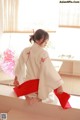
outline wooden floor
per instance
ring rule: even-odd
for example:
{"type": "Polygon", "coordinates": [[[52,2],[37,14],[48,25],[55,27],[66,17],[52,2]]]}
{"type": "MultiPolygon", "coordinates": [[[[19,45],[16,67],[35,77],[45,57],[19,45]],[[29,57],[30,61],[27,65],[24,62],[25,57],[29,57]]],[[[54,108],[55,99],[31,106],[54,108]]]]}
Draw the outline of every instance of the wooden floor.
{"type": "MultiPolygon", "coordinates": [[[[63,86],[64,90],[65,91],[71,94],[76,95],[80,95],[80,75],[79,77],[77,76],[63,75],[61,75],[62,78],[64,82],[63,86]]],[[[8,75],[3,73],[4,72],[0,72],[0,83],[8,83],[6,84],[10,83],[8,84],[12,83],[11,84],[13,83],[13,78],[12,77],[8,75]]]]}
{"type": "MultiPolygon", "coordinates": [[[[64,82],[63,86],[64,90],[65,91],[71,94],[76,95],[80,95],[80,76],[75,76],[65,75],[61,75],[62,78],[64,82]]],[[[8,84],[13,83],[10,81],[13,81],[13,78],[6,74],[5,73],[5,76],[3,72],[0,72],[0,83],[10,83],[8,84]]]]}
{"type": "Polygon", "coordinates": [[[62,78],[64,82],[63,87],[65,91],[71,94],[76,95],[80,95],[80,76],[75,76],[65,75],[61,75],[62,78]]]}
{"type": "MultiPolygon", "coordinates": [[[[76,108],[80,109],[80,77],[71,76],[61,75],[61,76],[64,81],[63,87],[65,92],[66,92],[71,94],[71,96],[69,100],[70,103],[73,108],[76,108]]],[[[14,92],[10,93],[9,95],[10,90],[12,90],[12,86],[10,86],[0,85],[1,90],[0,88],[0,94],[3,95],[5,94],[6,96],[10,95],[14,95],[15,94],[11,94],[14,92]],[[6,90],[4,89],[9,88],[6,90]]],[[[7,84],[11,82],[11,80],[5,80],[4,82],[4,80],[1,82],[7,83],[7,84]]],[[[56,101],[55,104],[57,103],[56,101]]]]}

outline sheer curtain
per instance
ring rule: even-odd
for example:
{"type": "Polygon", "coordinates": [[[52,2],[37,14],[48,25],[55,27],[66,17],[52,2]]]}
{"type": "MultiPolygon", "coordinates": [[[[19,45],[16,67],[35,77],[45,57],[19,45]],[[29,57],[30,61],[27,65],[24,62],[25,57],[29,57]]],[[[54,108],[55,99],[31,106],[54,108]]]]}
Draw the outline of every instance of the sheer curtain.
{"type": "MultiPolygon", "coordinates": [[[[75,2],[71,3],[59,3],[59,25],[62,26],[67,26],[76,27],[80,27],[80,3],[74,3],[77,1],[75,0],[75,2]]],[[[65,1],[66,0],[64,0],[64,1],[65,1]]]]}
{"type": "Polygon", "coordinates": [[[17,30],[17,21],[18,13],[17,15],[18,11],[18,0],[3,0],[4,8],[4,15],[3,13],[4,19],[4,31],[7,32],[5,31],[10,32],[17,30]]]}
{"type": "Polygon", "coordinates": [[[58,25],[58,14],[59,16],[58,11],[59,13],[58,9],[59,7],[58,5],[59,1],[57,0],[52,1],[54,0],[19,0],[18,19],[18,30],[22,30],[24,31],[34,29],[43,28],[49,30],[55,30],[58,25]]]}
{"type": "Polygon", "coordinates": [[[4,29],[5,33],[7,30],[7,32],[16,31],[20,32],[21,31],[26,32],[24,31],[29,31],[29,30],[33,32],[33,29],[42,28],[50,30],[55,30],[58,25],[58,2],[59,4],[58,0],[53,0],[55,1],[51,0],[3,0],[4,2],[4,29]]]}
{"type": "Polygon", "coordinates": [[[3,2],[4,1],[0,0],[0,37],[1,37],[3,30],[3,2]]]}

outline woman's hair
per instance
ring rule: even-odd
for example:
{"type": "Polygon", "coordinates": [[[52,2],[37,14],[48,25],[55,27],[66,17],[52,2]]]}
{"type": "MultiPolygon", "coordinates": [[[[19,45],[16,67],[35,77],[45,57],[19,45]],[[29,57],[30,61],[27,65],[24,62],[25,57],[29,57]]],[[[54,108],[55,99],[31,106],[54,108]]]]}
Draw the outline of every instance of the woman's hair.
{"type": "Polygon", "coordinates": [[[29,40],[30,42],[34,41],[35,42],[40,40],[43,39],[43,40],[42,44],[45,40],[49,39],[49,35],[45,30],[39,29],[38,30],[37,29],[33,35],[30,35],[30,39],[29,40]]]}

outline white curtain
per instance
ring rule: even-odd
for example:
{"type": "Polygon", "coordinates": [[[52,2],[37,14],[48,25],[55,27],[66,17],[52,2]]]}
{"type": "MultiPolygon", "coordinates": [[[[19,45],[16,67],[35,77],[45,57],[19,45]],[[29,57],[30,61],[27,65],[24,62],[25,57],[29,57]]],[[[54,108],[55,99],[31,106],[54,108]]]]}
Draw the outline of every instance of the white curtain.
{"type": "MultiPolygon", "coordinates": [[[[59,3],[59,25],[62,26],[69,26],[76,27],[80,27],[80,3],[59,3]]],[[[65,1],[66,0],[64,0],[64,1],[65,1]]]]}
{"type": "Polygon", "coordinates": [[[58,25],[58,18],[59,20],[58,11],[59,13],[58,9],[59,7],[58,5],[59,1],[57,0],[52,1],[54,0],[3,0],[4,2],[4,31],[7,32],[11,32],[15,31],[13,32],[19,31],[17,32],[24,31],[22,32],[28,31],[32,31],[39,28],[43,28],[45,29],[54,31],[58,25]]]}
{"type": "Polygon", "coordinates": [[[18,0],[3,0],[4,2],[3,1],[4,7],[4,14],[3,12],[4,20],[4,28],[3,28],[5,32],[10,32],[18,30],[17,29],[17,20],[18,14],[17,16],[18,8],[18,0]]]}
{"type": "Polygon", "coordinates": [[[3,32],[3,0],[0,0],[0,38],[3,32]]]}
{"type": "Polygon", "coordinates": [[[57,0],[19,0],[18,19],[18,30],[24,31],[41,28],[48,30],[54,30],[52,31],[56,30],[56,27],[58,27],[58,10],[59,6],[58,5],[59,1],[57,0]]]}

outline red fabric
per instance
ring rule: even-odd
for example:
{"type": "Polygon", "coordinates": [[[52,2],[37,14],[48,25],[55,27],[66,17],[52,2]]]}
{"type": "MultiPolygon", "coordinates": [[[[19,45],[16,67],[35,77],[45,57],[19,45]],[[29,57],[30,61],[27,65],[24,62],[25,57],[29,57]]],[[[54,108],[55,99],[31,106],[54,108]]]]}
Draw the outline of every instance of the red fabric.
{"type": "Polygon", "coordinates": [[[68,101],[70,97],[70,95],[69,94],[65,92],[61,93],[62,94],[57,93],[57,90],[54,90],[55,95],[57,96],[62,107],[65,109],[71,108],[71,107],[68,101]]]}
{"type": "Polygon", "coordinates": [[[13,88],[15,92],[18,97],[21,96],[26,95],[32,93],[39,91],[38,90],[39,79],[32,79],[34,80],[30,80],[23,83],[17,87],[13,88]]]}
{"type": "MultiPolygon", "coordinates": [[[[15,92],[18,97],[32,93],[37,92],[38,91],[39,79],[33,79],[35,80],[30,80],[23,83],[17,87],[13,88],[15,92]]],[[[60,94],[57,93],[57,89],[55,89],[54,92],[56,96],[57,96],[62,107],[62,108],[66,109],[71,108],[71,107],[68,101],[70,97],[70,95],[68,93],[64,92],[60,94]]]]}

